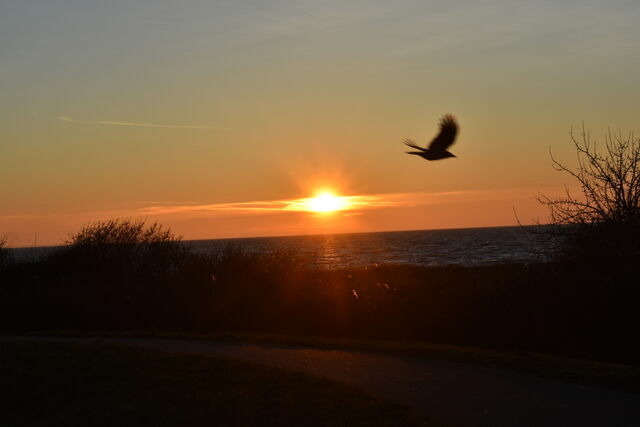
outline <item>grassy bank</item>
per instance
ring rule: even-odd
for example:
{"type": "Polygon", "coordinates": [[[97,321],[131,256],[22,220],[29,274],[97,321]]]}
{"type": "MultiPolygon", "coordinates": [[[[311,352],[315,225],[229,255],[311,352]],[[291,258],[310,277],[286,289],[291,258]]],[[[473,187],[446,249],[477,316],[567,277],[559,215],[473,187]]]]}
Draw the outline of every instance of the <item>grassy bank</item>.
{"type": "Polygon", "coordinates": [[[145,350],[99,344],[35,343],[1,341],[0,346],[0,376],[6,386],[2,388],[0,403],[3,425],[18,426],[178,426],[203,426],[207,425],[246,426],[262,425],[357,426],[431,425],[403,407],[382,402],[342,385],[306,376],[229,360],[186,355],[175,355],[145,350]]]}

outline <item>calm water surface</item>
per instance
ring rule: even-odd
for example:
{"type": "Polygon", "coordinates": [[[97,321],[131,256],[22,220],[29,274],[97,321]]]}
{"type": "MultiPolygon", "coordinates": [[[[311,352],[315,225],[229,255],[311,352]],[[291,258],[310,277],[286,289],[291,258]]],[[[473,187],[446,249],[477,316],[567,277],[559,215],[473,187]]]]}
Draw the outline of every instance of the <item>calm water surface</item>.
{"type": "Polygon", "coordinates": [[[237,244],[249,251],[260,252],[271,248],[293,250],[303,256],[310,258],[314,264],[320,267],[333,268],[389,263],[415,264],[428,266],[457,264],[462,265],[479,265],[506,262],[531,262],[544,260],[544,253],[549,243],[539,235],[530,232],[521,227],[497,227],[489,228],[433,230],[302,236],[241,239],[203,240],[189,242],[195,251],[213,254],[231,244],[237,244]]]}

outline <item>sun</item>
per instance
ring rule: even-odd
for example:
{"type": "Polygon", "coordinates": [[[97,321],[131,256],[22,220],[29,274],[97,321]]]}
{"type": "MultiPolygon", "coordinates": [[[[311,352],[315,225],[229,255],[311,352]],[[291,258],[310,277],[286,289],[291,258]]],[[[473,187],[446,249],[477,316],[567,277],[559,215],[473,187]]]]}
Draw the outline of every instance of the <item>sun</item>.
{"type": "Polygon", "coordinates": [[[326,190],[322,190],[313,197],[305,200],[306,210],[314,212],[331,212],[348,209],[349,205],[348,199],[345,197],[336,196],[332,191],[326,190]]]}

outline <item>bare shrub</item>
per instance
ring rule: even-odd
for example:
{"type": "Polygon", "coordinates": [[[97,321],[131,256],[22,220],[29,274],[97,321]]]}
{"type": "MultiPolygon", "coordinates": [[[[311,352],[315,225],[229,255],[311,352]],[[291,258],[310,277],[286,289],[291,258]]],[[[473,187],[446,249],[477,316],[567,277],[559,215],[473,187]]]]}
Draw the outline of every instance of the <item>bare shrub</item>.
{"type": "Polygon", "coordinates": [[[155,222],[149,226],[145,227],[145,221],[135,221],[124,219],[110,219],[110,220],[95,222],[84,226],[79,233],[71,235],[66,244],[74,246],[97,246],[124,245],[142,247],[147,247],[152,245],[165,244],[178,241],[181,239],[175,236],[170,230],[155,222]]]}
{"type": "Polygon", "coordinates": [[[5,247],[8,239],[8,235],[0,235],[0,267],[4,266],[9,261],[10,257],[10,255],[8,251],[5,247]]]}
{"type": "Polygon", "coordinates": [[[631,133],[625,137],[620,133],[614,134],[609,131],[605,136],[605,143],[599,146],[583,128],[581,134],[578,138],[571,131],[571,139],[575,147],[577,156],[577,166],[572,168],[557,160],[551,155],[553,166],[557,171],[569,174],[577,183],[580,189],[577,196],[566,189],[564,196],[555,199],[541,194],[537,199],[549,208],[550,234],[562,238],[561,254],[573,260],[594,261],[628,261],[640,254],[640,140],[631,133]]]}
{"type": "Polygon", "coordinates": [[[135,275],[156,276],[174,272],[179,268],[179,264],[184,260],[188,250],[181,242],[181,238],[173,234],[171,230],[157,223],[146,225],[144,220],[135,221],[126,219],[112,219],[88,224],[83,227],[78,233],[71,235],[67,242],[67,259],[72,259],[78,272],[84,271],[103,274],[111,277],[115,276],[128,277],[135,275]]]}

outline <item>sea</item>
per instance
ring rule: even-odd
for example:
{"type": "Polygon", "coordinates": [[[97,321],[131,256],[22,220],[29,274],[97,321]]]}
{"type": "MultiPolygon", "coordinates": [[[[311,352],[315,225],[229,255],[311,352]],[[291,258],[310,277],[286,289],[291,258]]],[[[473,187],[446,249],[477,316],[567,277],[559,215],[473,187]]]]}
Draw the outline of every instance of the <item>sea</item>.
{"type": "MultiPolygon", "coordinates": [[[[411,264],[425,266],[456,265],[472,266],[513,262],[526,263],[545,261],[551,248],[551,243],[543,233],[536,232],[536,227],[500,227],[430,230],[375,232],[363,233],[224,239],[193,240],[184,242],[195,252],[214,256],[230,246],[241,248],[248,252],[261,252],[271,250],[283,250],[292,251],[310,261],[315,267],[333,269],[337,268],[386,264],[411,264]]],[[[11,250],[17,260],[35,259],[44,256],[57,247],[45,248],[16,248],[11,250]]]]}

